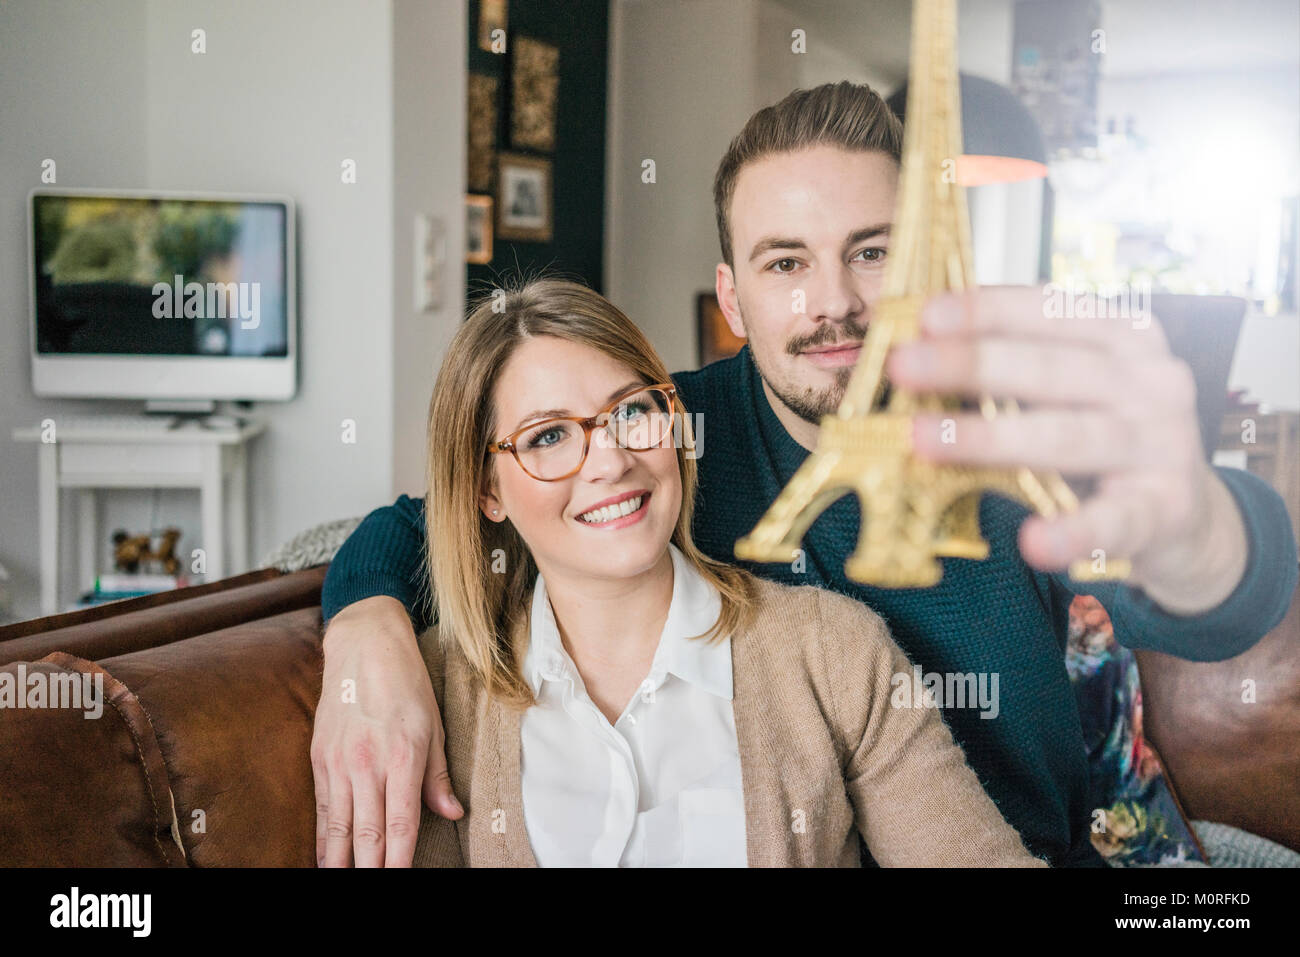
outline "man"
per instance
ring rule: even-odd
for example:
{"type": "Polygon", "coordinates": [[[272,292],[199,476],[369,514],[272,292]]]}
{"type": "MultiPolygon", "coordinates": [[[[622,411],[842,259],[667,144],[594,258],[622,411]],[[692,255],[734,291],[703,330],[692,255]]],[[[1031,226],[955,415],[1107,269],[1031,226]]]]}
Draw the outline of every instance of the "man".
{"type": "MultiPolygon", "coordinates": [[[[1169,354],[1157,322],[1137,329],[1131,321],[1049,319],[1039,289],[986,289],[963,297],[937,296],[925,306],[923,340],[894,350],[887,368],[892,383],[920,390],[1017,398],[1032,406],[1017,418],[953,415],[957,442],[943,442],[941,421],[920,415],[913,435],[917,453],[938,461],[1023,465],[1096,478],[1096,492],[1077,513],[1048,522],[1001,498],[984,497],[979,522],[992,551],[985,561],[945,559],[942,582],[930,589],[879,589],[849,581],[842,567],[856,540],[860,511],[851,495],[833,505],[806,534],[802,561],[751,567],[758,574],[795,584],[815,584],[855,596],[884,616],[901,647],[927,673],[997,676],[998,708],[947,708],[945,718],[989,792],[1032,850],[1057,864],[1097,862],[1088,838],[1087,765],[1079,719],[1063,661],[1068,605],[1076,589],[1099,597],[1122,643],[1203,661],[1239,655],[1281,619],[1296,583],[1296,552],[1280,497],[1247,473],[1209,468],[1201,451],[1190,372],[1169,354]],[[1133,560],[1129,581],[1075,586],[1062,570],[1096,551],[1133,560]]],[[[901,124],[871,89],[844,83],[795,93],[752,117],[720,163],[714,187],[722,260],[715,271],[718,298],[731,329],[749,340],[739,356],[675,378],[685,405],[706,426],[694,536],[705,553],[730,562],[735,540],[750,530],[815,445],[820,420],[840,403],[880,290],[895,205],[901,124]]],[[[422,504],[404,497],[370,515],[339,552],[327,578],[324,688],[312,748],[318,799],[318,855],[326,865],[406,865],[412,860],[421,792],[431,809],[453,819],[463,813],[448,787],[441,723],[413,633],[427,624],[422,504]],[[355,703],[343,704],[338,688],[355,680],[355,703]]]]}

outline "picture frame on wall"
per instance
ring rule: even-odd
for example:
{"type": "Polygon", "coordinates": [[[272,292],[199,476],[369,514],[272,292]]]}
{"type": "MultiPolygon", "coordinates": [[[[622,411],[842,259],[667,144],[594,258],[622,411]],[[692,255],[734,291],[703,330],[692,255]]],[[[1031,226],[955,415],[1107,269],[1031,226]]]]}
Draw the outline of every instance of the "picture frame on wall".
{"type": "Polygon", "coordinates": [[[466,195],[466,262],[472,264],[489,264],[493,257],[493,212],[494,202],[492,196],[478,195],[466,195]]]}
{"type": "Polygon", "coordinates": [[[701,367],[716,361],[734,356],[745,344],[746,340],[733,334],[728,325],[719,304],[715,292],[699,292],[696,297],[698,360],[701,367]]]}
{"type": "Polygon", "coordinates": [[[480,0],[478,26],[478,47],[486,52],[502,52],[493,48],[493,32],[497,30],[502,31],[500,36],[504,36],[507,26],[508,13],[507,0],[480,0]]]}
{"type": "Polygon", "coordinates": [[[528,37],[521,36],[514,39],[512,57],[511,146],[516,149],[524,149],[552,153],[556,147],[556,124],[559,77],[559,49],[554,45],[528,37]]]}
{"type": "Polygon", "coordinates": [[[552,163],[548,159],[512,153],[500,152],[498,158],[497,195],[497,236],[502,239],[536,242],[550,242],[553,230],[552,163]]]}
{"type": "Polygon", "coordinates": [[[467,141],[467,184],[469,191],[476,193],[492,193],[496,147],[498,78],[479,74],[471,73],[468,78],[467,141]]]}

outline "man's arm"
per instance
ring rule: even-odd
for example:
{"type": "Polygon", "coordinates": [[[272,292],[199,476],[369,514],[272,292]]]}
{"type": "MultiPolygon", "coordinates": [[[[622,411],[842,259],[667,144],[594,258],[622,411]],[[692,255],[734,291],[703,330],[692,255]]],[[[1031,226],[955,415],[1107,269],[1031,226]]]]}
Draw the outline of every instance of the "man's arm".
{"type": "MultiPolygon", "coordinates": [[[[1246,565],[1236,585],[1217,606],[1196,615],[1183,615],[1166,608],[1145,591],[1117,581],[1076,583],[1063,573],[1053,574],[1053,581],[1073,594],[1091,594],[1103,604],[1111,619],[1117,641],[1131,648],[1155,650],[1193,661],[1217,661],[1234,657],[1249,649],[1283,618],[1295,591],[1300,574],[1290,520],[1281,497],[1261,479],[1240,469],[1214,468],[1217,475],[1230,494],[1246,531],[1246,565]]],[[[1203,561],[1210,562],[1217,556],[1206,555],[1203,561]]]]}
{"type": "Polygon", "coordinates": [[[371,512],[339,551],[327,575],[322,603],[328,625],[323,642],[324,663],[321,700],[316,713],[311,751],[317,808],[317,856],[320,866],[409,866],[413,858],[420,819],[420,793],[431,810],[453,821],[465,813],[452,793],[444,751],[444,735],[436,699],[414,633],[427,627],[429,592],[424,566],[425,532],[423,502],[402,496],[394,505],[371,512]]]}
{"type": "Polygon", "coordinates": [[[322,614],[327,623],[346,607],[363,599],[384,595],[397,599],[411,616],[413,633],[423,632],[430,623],[430,591],[425,561],[426,531],[424,500],[401,495],[394,503],[371,512],[351,534],[336,554],[329,568],[322,592],[322,614]]]}

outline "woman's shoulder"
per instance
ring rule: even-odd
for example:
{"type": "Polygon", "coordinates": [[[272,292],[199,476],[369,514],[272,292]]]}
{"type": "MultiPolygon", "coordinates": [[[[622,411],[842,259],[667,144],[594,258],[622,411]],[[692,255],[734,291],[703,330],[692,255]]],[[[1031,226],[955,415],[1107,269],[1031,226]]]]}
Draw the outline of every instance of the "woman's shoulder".
{"type": "Polygon", "coordinates": [[[753,588],[753,613],[744,637],[750,648],[741,652],[772,662],[778,671],[788,673],[793,669],[805,672],[815,685],[865,682],[893,668],[897,647],[883,618],[868,606],[846,595],[811,585],[790,585],[755,578],[753,588]]]}
{"type": "Polygon", "coordinates": [[[817,712],[833,720],[837,737],[843,741],[860,740],[873,704],[904,661],[882,617],[863,603],[843,594],[810,585],[793,585],[757,580],[754,586],[754,616],[741,644],[737,644],[739,669],[758,679],[745,684],[749,689],[770,688],[771,682],[783,683],[792,690],[804,686],[817,704],[817,712]]]}
{"type": "Polygon", "coordinates": [[[883,618],[868,606],[849,596],[821,587],[810,585],[795,585],[771,581],[751,575],[754,590],[755,626],[762,631],[775,630],[789,634],[800,634],[810,640],[833,641],[850,636],[869,638],[888,635],[888,628],[883,618]]]}

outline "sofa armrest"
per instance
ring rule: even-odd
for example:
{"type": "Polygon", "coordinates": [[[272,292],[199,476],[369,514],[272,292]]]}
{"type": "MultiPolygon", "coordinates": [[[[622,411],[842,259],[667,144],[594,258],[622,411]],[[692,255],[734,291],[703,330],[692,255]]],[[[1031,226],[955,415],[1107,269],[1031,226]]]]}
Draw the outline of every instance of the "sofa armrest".
{"type": "Polygon", "coordinates": [[[315,866],[315,806],[310,750],[315,708],[321,692],[321,622],[319,600],[324,567],[288,575],[276,573],[220,590],[184,589],[145,607],[106,609],[95,619],[28,633],[0,644],[0,689],[25,694],[28,674],[51,687],[50,675],[99,677],[102,707],[88,708],[84,694],[71,706],[70,693],[0,710],[0,865],[77,866],[315,866]]]}

